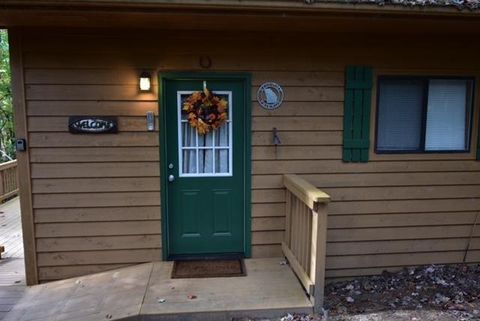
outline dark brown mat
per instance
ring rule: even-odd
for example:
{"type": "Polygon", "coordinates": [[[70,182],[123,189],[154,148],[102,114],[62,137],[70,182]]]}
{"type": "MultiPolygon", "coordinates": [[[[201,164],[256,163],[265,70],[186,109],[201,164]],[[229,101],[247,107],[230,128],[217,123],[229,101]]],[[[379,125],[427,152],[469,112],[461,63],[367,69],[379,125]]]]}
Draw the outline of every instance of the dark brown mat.
{"type": "Polygon", "coordinates": [[[172,272],[172,278],[198,278],[221,277],[237,277],[246,275],[246,271],[243,259],[222,259],[220,260],[197,260],[175,261],[172,272]]]}

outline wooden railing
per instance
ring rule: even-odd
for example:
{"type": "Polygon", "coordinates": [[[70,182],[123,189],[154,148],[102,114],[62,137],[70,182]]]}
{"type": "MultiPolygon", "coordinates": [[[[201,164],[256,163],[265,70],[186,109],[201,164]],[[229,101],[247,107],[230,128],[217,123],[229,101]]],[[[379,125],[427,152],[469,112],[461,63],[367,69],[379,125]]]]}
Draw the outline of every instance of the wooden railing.
{"type": "Polygon", "coordinates": [[[0,163],[0,203],[7,199],[17,195],[18,194],[17,173],[17,161],[13,160],[5,163],[0,163]]]}
{"type": "Polygon", "coordinates": [[[296,274],[308,294],[316,312],[320,311],[323,305],[325,278],[326,241],[327,225],[327,204],[330,199],[329,195],[321,191],[311,184],[302,178],[296,175],[284,175],[284,184],[286,188],[286,228],[285,239],[282,245],[283,252],[293,270],[296,274]]]}

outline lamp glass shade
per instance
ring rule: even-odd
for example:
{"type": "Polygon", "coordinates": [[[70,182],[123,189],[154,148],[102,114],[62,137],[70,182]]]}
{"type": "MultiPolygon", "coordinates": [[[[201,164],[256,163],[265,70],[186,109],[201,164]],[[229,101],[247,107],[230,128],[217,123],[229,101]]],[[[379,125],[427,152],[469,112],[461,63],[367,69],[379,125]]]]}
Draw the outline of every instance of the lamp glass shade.
{"type": "Polygon", "coordinates": [[[151,82],[150,75],[146,73],[142,73],[140,76],[140,80],[139,85],[141,91],[149,91],[151,88],[151,82]]]}

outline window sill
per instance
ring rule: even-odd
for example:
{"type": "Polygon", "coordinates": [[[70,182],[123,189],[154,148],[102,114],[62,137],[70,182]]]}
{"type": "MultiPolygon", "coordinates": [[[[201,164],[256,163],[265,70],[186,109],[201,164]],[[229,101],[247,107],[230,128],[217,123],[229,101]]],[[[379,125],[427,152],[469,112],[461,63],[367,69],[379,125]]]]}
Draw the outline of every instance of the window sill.
{"type": "Polygon", "coordinates": [[[429,152],[421,151],[403,152],[391,151],[378,151],[370,150],[369,157],[369,161],[398,161],[431,160],[476,160],[476,154],[472,151],[427,151],[429,152]]]}
{"type": "Polygon", "coordinates": [[[376,150],[375,153],[380,155],[383,154],[453,154],[451,153],[458,154],[470,154],[470,150],[439,150],[431,151],[415,150],[409,151],[401,150],[403,151],[390,150],[380,151],[376,150]]]}

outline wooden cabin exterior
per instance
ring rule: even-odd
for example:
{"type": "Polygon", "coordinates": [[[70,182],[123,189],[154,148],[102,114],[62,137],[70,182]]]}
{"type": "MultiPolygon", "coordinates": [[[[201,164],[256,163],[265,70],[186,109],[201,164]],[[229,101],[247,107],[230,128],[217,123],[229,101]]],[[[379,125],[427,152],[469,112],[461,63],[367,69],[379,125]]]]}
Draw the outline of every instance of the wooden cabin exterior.
{"type": "Polygon", "coordinates": [[[243,255],[255,257],[282,256],[286,206],[284,174],[297,174],[329,195],[326,270],[327,279],[376,274],[406,266],[436,263],[480,263],[480,232],[478,217],[480,209],[480,163],[478,155],[480,76],[480,20],[479,11],[446,7],[426,7],[318,2],[311,4],[298,1],[69,1],[67,6],[55,1],[3,1],[0,5],[0,24],[9,29],[18,138],[26,138],[27,150],[18,152],[28,284],[33,284],[97,272],[138,263],[168,259],[169,226],[162,225],[169,209],[165,192],[169,187],[168,145],[177,140],[166,110],[172,88],[185,88],[174,81],[190,81],[198,91],[203,80],[220,92],[223,82],[238,89],[238,117],[246,117],[236,125],[235,142],[241,146],[232,159],[242,174],[236,195],[219,196],[218,203],[228,207],[231,199],[240,200],[232,206],[243,206],[243,255]],[[472,98],[464,150],[451,152],[380,153],[376,150],[379,81],[383,76],[401,76],[468,79],[472,98]],[[118,133],[90,135],[69,133],[68,122],[71,116],[118,116],[118,133]],[[283,104],[273,112],[261,108],[256,99],[258,86],[269,81],[281,84],[285,95],[283,104]],[[151,92],[138,91],[139,75],[146,70],[153,76],[151,92]],[[359,117],[348,105],[361,94],[363,110],[359,117]],[[156,113],[155,131],[147,130],[146,112],[156,113]],[[280,144],[274,146],[272,129],[276,127],[280,144]],[[347,138],[346,127],[354,135],[347,138]]]}

